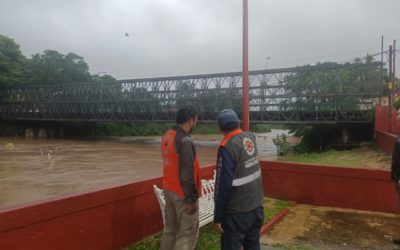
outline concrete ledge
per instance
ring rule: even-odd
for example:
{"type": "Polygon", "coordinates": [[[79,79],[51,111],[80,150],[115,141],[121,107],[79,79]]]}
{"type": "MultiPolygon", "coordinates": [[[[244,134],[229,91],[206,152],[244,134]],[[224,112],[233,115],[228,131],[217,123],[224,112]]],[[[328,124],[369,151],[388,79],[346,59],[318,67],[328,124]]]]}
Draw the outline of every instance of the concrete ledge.
{"type": "Polygon", "coordinates": [[[393,147],[396,141],[397,136],[394,134],[378,129],[375,130],[376,141],[380,149],[384,151],[386,153],[390,155],[392,154],[393,147]]]}
{"type": "MultiPolygon", "coordinates": [[[[119,249],[135,242],[162,229],[162,219],[160,209],[153,190],[153,184],[162,186],[162,178],[158,177],[99,190],[51,199],[29,204],[0,210],[0,249],[11,249],[15,250],[24,249],[72,249],[76,250],[97,249],[119,249]]],[[[213,177],[214,165],[202,169],[203,178],[209,178],[213,177]]]]}
{"type": "Polygon", "coordinates": [[[286,200],[293,200],[301,203],[322,206],[348,208],[378,212],[386,212],[393,213],[398,210],[397,203],[397,195],[395,191],[394,186],[390,179],[390,172],[386,170],[372,169],[361,169],[325,166],[310,164],[303,164],[273,161],[262,161],[261,165],[263,173],[263,179],[264,191],[267,196],[277,199],[286,200]]]}
{"type": "MultiPolygon", "coordinates": [[[[154,184],[161,186],[161,177],[160,177],[98,190],[39,202],[17,207],[0,210],[0,249],[24,250],[29,249],[72,249],[76,250],[97,249],[119,249],[135,242],[162,229],[162,220],[160,210],[152,188],[154,184]]],[[[397,198],[389,171],[379,170],[346,168],[282,162],[261,161],[263,183],[265,194],[270,197],[283,200],[292,200],[302,203],[323,206],[349,208],[382,212],[397,212],[397,198]]],[[[203,178],[212,178],[214,166],[203,168],[203,178]]],[[[264,232],[288,212],[282,211],[277,217],[263,228],[264,232]]]]}

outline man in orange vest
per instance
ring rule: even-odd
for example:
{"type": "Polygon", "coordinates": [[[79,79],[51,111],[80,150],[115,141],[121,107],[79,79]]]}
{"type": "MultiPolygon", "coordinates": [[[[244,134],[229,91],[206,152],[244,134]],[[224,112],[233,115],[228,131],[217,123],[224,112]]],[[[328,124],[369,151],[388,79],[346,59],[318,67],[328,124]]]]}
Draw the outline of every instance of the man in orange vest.
{"type": "Polygon", "coordinates": [[[250,132],[242,131],[239,127],[239,120],[237,114],[232,110],[228,109],[220,112],[217,118],[220,129],[225,136],[221,142],[218,150],[217,169],[214,198],[215,202],[214,221],[214,227],[221,235],[221,250],[240,250],[242,246],[246,250],[260,250],[259,234],[264,218],[263,208],[262,206],[264,197],[263,194],[261,171],[258,156],[255,136],[250,132]]]}
{"type": "Polygon", "coordinates": [[[196,243],[198,236],[199,220],[198,199],[201,194],[201,185],[199,164],[196,155],[196,151],[190,135],[192,131],[196,126],[198,114],[192,107],[186,107],[178,110],[176,119],[177,125],[163,135],[161,142],[161,148],[164,165],[164,173],[163,184],[165,199],[165,223],[161,243],[161,250],[191,250],[195,248],[196,243]]]}

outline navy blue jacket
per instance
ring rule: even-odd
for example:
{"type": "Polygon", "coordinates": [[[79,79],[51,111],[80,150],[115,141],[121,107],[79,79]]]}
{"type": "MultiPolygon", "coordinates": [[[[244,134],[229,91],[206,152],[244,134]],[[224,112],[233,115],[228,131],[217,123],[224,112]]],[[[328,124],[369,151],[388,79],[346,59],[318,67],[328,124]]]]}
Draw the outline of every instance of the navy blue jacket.
{"type": "Polygon", "coordinates": [[[224,216],[224,213],[229,202],[232,189],[232,183],[234,178],[235,168],[235,162],[233,157],[229,153],[227,149],[223,147],[220,147],[218,152],[217,163],[216,183],[214,196],[215,204],[214,223],[221,223],[224,216]]]}

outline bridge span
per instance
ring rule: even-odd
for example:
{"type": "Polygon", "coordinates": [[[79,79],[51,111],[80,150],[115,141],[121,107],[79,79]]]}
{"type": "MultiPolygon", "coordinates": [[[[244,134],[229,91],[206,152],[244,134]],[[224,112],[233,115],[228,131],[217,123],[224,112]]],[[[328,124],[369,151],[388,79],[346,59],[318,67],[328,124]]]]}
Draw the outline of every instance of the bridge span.
{"type": "MultiPolygon", "coordinates": [[[[184,105],[192,105],[200,111],[200,120],[206,122],[214,122],[217,113],[222,109],[231,108],[242,114],[242,81],[241,72],[229,72],[225,73],[119,80],[115,82],[42,85],[29,86],[24,85],[0,88],[0,119],[5,120],[79,121],[130,121],[139,122],[143,121],[166,122],[174,121],[177,108],[184,105]]],[[[358,64],[324,64],[313,66],[250,71],[250,119],[252,123],[296,123],[319,124],[348,123],[373,123],[374,108],[380,94],[379,64],[358,64]]]]}

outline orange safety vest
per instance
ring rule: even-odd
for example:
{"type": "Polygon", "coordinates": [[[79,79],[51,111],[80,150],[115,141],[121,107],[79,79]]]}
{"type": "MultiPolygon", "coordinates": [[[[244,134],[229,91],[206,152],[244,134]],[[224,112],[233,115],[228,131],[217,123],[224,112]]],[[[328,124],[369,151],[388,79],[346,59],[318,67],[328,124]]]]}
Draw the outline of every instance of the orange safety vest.
{"type": "MultiPolygon", "coordinates": [[[[184,197],[184,193],[180,182],[179,175],[179,156],[175,150],[175,137],[177,132],[174,130],[169,130],[163,135],[161,143],[161,151],[163,159],[164,165],[163,176],[164,174],[163,183],[163,188],[170,190],[174,192],[179,196],[184,197]]],[[[197,156],[194,161],[194,179],[198,190],[199,198],[201,195],[201,190],[200,169],[197,156]]]]}
{"type": "Polygon", "coordinates": [[[239,134],[243,132],[242,131],[241,129],[237,129],[232,131],[231,131],[227,134],[226,134],[224,138],[221,142],[219,146],[222,147],[224,147],[229,140],[234,136],[239,134]]]}

